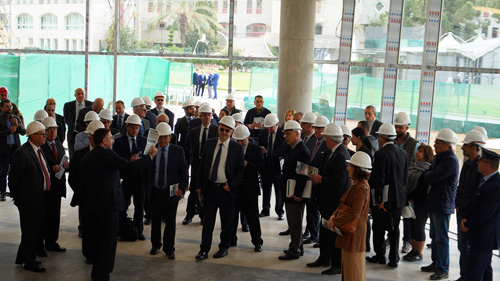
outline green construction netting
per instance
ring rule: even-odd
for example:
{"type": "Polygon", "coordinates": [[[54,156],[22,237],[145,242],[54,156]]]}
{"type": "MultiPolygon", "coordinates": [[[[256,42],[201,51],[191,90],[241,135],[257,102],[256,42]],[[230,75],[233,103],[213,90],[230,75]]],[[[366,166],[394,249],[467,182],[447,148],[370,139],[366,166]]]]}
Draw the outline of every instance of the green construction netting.
{"type": "Polygon", "coordinates": [[[14,102],[17,103],[17,94],[19,86],[19,81],[18,77],[19,71],[19,61],[16,56],[8,55],[0,56],[0,86],[4,86],[8,88],[11,93],[9,98],[14,102]]]}

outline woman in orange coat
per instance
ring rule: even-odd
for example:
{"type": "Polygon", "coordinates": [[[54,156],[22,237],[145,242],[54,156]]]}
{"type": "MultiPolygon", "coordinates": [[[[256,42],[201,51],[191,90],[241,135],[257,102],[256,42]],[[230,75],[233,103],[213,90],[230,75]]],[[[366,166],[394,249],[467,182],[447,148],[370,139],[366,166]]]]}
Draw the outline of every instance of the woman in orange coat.
{"type": "Polygon", "coordinates": [[[350,164],[347,169],[351,180],[351,186],[340,200],[341,204],[340,209],[343,203],[348,206],[349,210],[341,214],[336,211],[329,220],[327,224],[330,229],[334,229],[334,227],[340,228],[344,225],[358,219],[354,233],[341,232],[343,236],[337,236],[336,247],[342,248],[342,280],[347,281],[359,281],[366,280],[365,254],[366,242],[366,231],[369,207],[369,189],[368,180],[370,175],[371,163],[371,159],[369,155],[364,152],[358,151],[347,162],[350,164]]]}

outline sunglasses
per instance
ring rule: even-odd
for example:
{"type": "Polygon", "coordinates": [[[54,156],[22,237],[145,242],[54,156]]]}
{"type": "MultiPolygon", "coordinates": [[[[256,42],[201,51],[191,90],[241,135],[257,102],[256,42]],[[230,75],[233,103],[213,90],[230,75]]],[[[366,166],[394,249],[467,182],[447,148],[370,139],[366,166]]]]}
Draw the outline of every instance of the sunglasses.
{"type": "Polygon", "coordinates": [[[164,101],[164,99],[156,99],[156,101],[164,101]]]}
{"type": "Polygon", "coordinates": [[[222,132],[230,133],[231,131],[231,129],[228,129],[220,128],[218,129],[222,132]]]}

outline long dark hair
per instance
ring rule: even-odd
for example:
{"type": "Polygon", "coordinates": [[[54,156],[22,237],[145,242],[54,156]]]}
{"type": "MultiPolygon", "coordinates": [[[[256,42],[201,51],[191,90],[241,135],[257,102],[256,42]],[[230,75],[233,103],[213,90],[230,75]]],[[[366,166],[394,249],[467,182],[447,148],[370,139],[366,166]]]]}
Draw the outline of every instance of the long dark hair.
{"type": "Polygon", "coordinates": [[[371,151],[372,148],[371,145],[370,141],[367,138],[367,137],[366,133],[364,129],[360,127],[357,127],[352,130],[352,132],[353,136],[360,137],[361,142],[371,151]]]}

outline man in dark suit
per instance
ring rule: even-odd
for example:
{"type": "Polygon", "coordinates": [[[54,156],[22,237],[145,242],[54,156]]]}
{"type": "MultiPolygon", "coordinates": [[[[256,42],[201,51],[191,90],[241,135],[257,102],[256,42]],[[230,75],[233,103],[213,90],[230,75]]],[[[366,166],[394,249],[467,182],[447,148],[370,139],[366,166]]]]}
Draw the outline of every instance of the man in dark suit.
{"type": "Polygon", "coordinates": [[[193,92],[193,96],[196,96],[198,94],[199,82],[199,76],[197,72],[200,70],[197,68],[196,67],[194,74],[193,72],[192,80],[193,92]]]}
{"type": "Polygon", "coordinates": [[[191,130],[187,144],[188,149],[190,150],[188,154],[190,157],[192,179],[190,185],[190,192],[186,209],[186,216],[183,221],[183,225],[189,224],[196,213],[197,207],[200,215],[200,219],[202,219],[203,213],[201,210],[201,205],[198,200],[198,195],[195,191],[198,186],[199,186],[196,175],[198,174],[201,156],[207,140],[218,136],[218,127],[210,123],[212,118],[212,114],[210,105],[207,104],[200,106],[199,112],[202,125],[192,129],[191,130]]]}
{"type": "Polygon", "coordinates": [[[86,127],[84,119],[85,116],[88,112],[93,111],[99,114],[101,110],[102,110],[104,106],[104,102],[102,98],[96,98],[92,104],[91,106],[88,106],[82,109],[81,110],[78,116],[76,126],[76,130],[79,132],[85,131],[86,127]]]}
{"type": "MultiPolygon", "coordinates": [[[[145,190],[143,186],[142,175],[141,171],[135,171],[132,173],[121,173],[123,191],[127,209],[130,204],[132,195],[133,197],[134,209],[134,223],[137,227],[138,239],[142,241],[146,239],[143,234],[143,222],[144,206],[145,190]]],[[[138,134],[141,126],[141,120],[135,113],[126,120],[126,127],[127,133],[115,140],[113,147],[114,152],[124,159],[132,161],[141,152],[145,153],[146,142],[146,138],[138,134]]],[[[127,216],[126,211],[121,213],[121,222],[125,220],[127,216]]]]}
{"type": "Polygon", "coordinates": [[[243,147],[230,139],[235,126],[234,119],[229,116],[222,118],[219,128],[219,137],[207,140],[205,148],[203,151],[198,174],[198,184],[196,190],[204,203],[204,222],[202,232],[202,240],[199,253],[195,256],[197,260],[202,260],[207,258],[212,244],[212,235],[216,220],[217,208],[220,212],[221,224],[221,241],[219,245],[219,250],[214,254],[213,258],[221,258],[227,255],[230,244],[235,201],[238,197],[238,188],[244,173],[244,156],[243,147]]]}
{"type": "Polygon", "coordinates": [[[84,99],[85,95],[83,89],[77,88],[74,95],[76,100],[69,102],[65,103],[63,111],[65,123],[67,124],[68,128],[67,140],[68,142],[68,147],[70,158],[72,158],[74,151],[75,137],[78,132],[76,129],[76,122],[79,116],[80,116],[79,111],[84,108],[92,105],[92,102],[84,99]]]}
{"type": "Polygon", "coordinates": [[[111,124],[110,127],[115,129],[119,131],[123,135],[126,131],[125,127],[125,123],[126,119],[130,116],[125,112],[125,106],[123,101],[119,100],[115,102],[115,115],[113,115],[113,119],[111,124]]]}
{"type": "Polygon", "coordinates": [[[157,128],[160,136],[158,140],[158,154],[153,160],[148,172],[148,177],[147,186],[151,191],[151,198],[146,199],[151,201],[152,211],[151,234],[151,239],[152,247],[150,251],[150,255],[156,255],[159,251],[162,245],[161,238],[161,226],[162,218],[165,218],[165,224],[163,240],[163,250],[169,259],[175,259],[174,251],[176,222],[175,221],[178,203],[181,197],[187,189],[188,185],[188,169],[182,147],[170,143],[171,136],[172,132],[170,126],[166,123],[160,123],[157,128]]]}
{"type": "MultiPolygon", "coordinates": [[[[55,118],[57,122],[58,128],[58,140],[63,144],[66,138],[66,125],[65,121],[64,116],[61,115],[57,113],[55,113],[56,106],[56,102],[55,99],[51,98],[48,98],[46,102],[46,106],[48,106],[52,105],[54,108],[54,112],[55,118]]],[[[50,113],[49,116],[52,116],[50,113]]]]}
{"type": "Polygon", "coordinates": [[[146,113],[144,118],[148,120],[150,124],[150,128],[156,128],[156,119],[157,115],[152,112],[151,113],[151,109],[154,105],[153,101],[152,100],[149,96],[145,96],[140,98],[145,102],[146,113]]]}
{"type": "MultiPolygon", "coordinates": [[[[47,251],[64,252],[67,250],[60,246],[57,242],[59,235],[61,201],[61,197],[66,197],[66,178],[64,174],[58,179],[56,175],[62,168],[60,164],[65,154],[65,152],[61,142],[56,139],[57,135],[57,124],[55,119],[49,116],[42,121],[42,123],[46,129],[46,141],[41,147],[47,161],[47,166],[50,173],[51,187],[46,193],[45,202],[45,209],[42,232],[38,239],[37,248],[39,252],[43,252],[44,247],[47,251]]],[[[69,169],[69,162],[66,160],[63,164],[63,169],[69,169]]]]}
{"type": "MultiPolygon", "coordinates": [[[[323,140],[329,150],[325,151],[320,168],[319,175],[311,175],[311,180],[319,189],[317,194],[315,200],[319,205],[319,210],[322,218],[329,219],[335,210],[338,208],[340,199],[349,187],[350,182],[348,176],[346,160],[350,159],[349,153],[342,143],[343,137],[343,133],[341,127],[334,123],[326,125],[326,129],[322,128],[316,128],[316,131],[323,131],[323,140]]],[[[332,275],[341,273],[341,249],[335,247],[337,234],[323,227],[320,227],[320,255],[315,262],[307,264],[308,267],[332,266],[323,272],[321,274],[332,275]]],[[[327,118],[323,116],[317,119],[324,118],[324,121],[328,122],[327,118]]],[[[317,149],[313,149],[313,155],[317,149]]],[[[317,156],[318,152],[316,152],[315,159],[317,156]]]]}
{"type": "Polygon", "coordinates": [[[401,209],[407,204],[405,187],[408,163],[406,151],[398,148],[394,143],[397,134],[393,125],[388,123],[382,124],[377,132],[379,143],[381,148],[375,153],[373,169],[369,181],[370,188],[374,191],[372,211],[373,221],[373,242],[376,255],[371,257],[367,257],[366,260],[373,263],[386,264],[385,252],[386,254],[385,234],[386,230],[392,228],[388,233],[390,245],[389,261],[388,265],[394,268],[398,266],[399,258],[398,250],[400,233],[399,228],[401,213],[401,209]],[[384,212],[389,212],[392,216],[393,223],[392,227],[385,225],[384,212]]]}
{"type": "Polygon", "coordinates": [[[264,164],[264,159],[261,148],[257,145],[252,143],[249,141],[250,133],[247,127],[243,125],[237,126],[233,135],[233,139],[244,147],[245,159],[245,171],[240,185],[239,186],[239,199],[236,201],[233,226],[232,244],[236,245],[237,241],[237,235],[238,221],[240,210],[245,214],[247,219],[254,249],[255,252],[261,252],[263,243],[259,218],[258,197],[260,195],[259,174],[261,171],[264,164]]]}
{"type": "Polygon", "coordinates": [[[89,236],[90,245],[93,265],[91,276],[93,280],[109,280],[109,274],[113,271],[119,224],[119,212],[124,211],[125,207],[124,197],[120,184],[120,172],[125,173],[131,173],[145,167],[150,164],[157,151],[155,147],[152,148],[149,155],[141,158],[132,162],[124,159],[117,155],[112,149],[113,143],[113,139],[109,130],[105,129],[99,129],[94,132],[94,138],[95,148],[83,157],[80,177],[83,187],[83,200],[85,203],[85,212],[86,220],[89,224],[85,226],[85,231],[84,236],[89,236]]]}
{"type": "Polygon", "coordinates": [[[167,115],[169,120],[168,124],[169,124],[171,128],[174,128],[174,121],[175,115],[172,111],[167,108],[164,108],[165,95],[160,91],[157,91],[154,95],[153,99],[156,106],[155,108],[151,109],[150,113],[151,112],[157,116],[162,113],[163,113],[167,115]]]}
{"type": "Polygon", "coordinates": [[[279,121],[275,114],[268,114],[263,122],[266,129],[261,131],[258,144],[265,149],[265,165],[261,175],[262,179],[262,189],[263,197],[262,210],[260,214],[260,217],[270,216],[270,204],[272,187],[274,184],[274,188],[276,200],[275,210],[279,220],[283,220],[283,203],[281,195],[281,172],[280,161],[285,155],[284,149],[285,141],[282,130],[278,125],[279,121]]]}
{"type": "Polygon", "coordinates": [[[26,131],[19,117],[12,115],[12,103],[8,99],[0,102],[0,107],[2,111],[0,115],[0,201],[5,201],[6,196],[7,180],[6,180],[9,169],[9,167],[13,153],[21,146],[19,135],[25,135],[26,131]]]}
{"type": "Polygon", "coordinates": [[[57,122],[55,111],[55,107],[52,105],[46,105],[45,104],[44,109],[47,113],[49,117],[52,117],[55,121],[56,119],[57,131],[57,140],[60,141],[64,141],[65,137],[65,125],[62,124],[65,124],[58,121],[57,122]]]}
{"type": "Polygon", "coordinates": [[[188,125],[190,120],[193,118],[195,106],[192,100],[186,100],[182,107],[186,115],[177,119],[174,130],[175,135],[178,137],[177,143],[184,149],[185,155],[189,166],[189,153],[187,145],[188,125]]]}
{"type": "Polygon", "coordinates": [[[467,280],[480,280],[489,281],[493,280],[493,273],[491,265],[492,251],[500,248],[500,176],[498,172],[500,155],[492,151],[483,148],[481,158],[478,164],[478,170],[484,177],[482,182],[479,186],[470,208],[471,212],[461,222],[461,230],[469,234],[470,250],[467,271],[467,280]]]}
{"type": "Polygon", "coordinates": [[[197,96],[199,96],[203,97],[204,90],[206,83],[206,76],[205,76],[203,71],[200,72],[202,73],[198,75],[198,80],[199,84],[197,94],[197,96]]]}
{"type": "Polygon", "coordinates": [[[214,93],[214,99],[217,99],[217,87],[219,82],[219,78],[220,76],[218,72],[218,70],[216,70],[214,74],[212,76],[211,81],[214,93]]]}
{"type": "Polygon", "coordinates": [[[264,101],[262,96],[258,95],[254,99],[254,103],[255,107],[250,109],[245,115],[244,124],[249,128],[251,133],[251,137],[258,140],[260,132],[264,127],[262,121],[267,115],[271,113],[268,109],[264,107],[264,101]]]}
{"type": "Polygon", "coordinates": [[[377,133],[379,129],[382,124],[376,117],[377,113],[375,107],[372,105],[370,105],[365,108],[365,118],[368,123],[370,129],[368,135],[371,135],[378,139],[378,133],[377,133]]]}
{"type": "Polygon", "coordinates": [[[308,165],[310,158],[310,152],[300,138],[300,132],[301,128],[298,122],[292,120],[286,122],[284,129],[285,142],[291,147],[289,152],[285,156],[283,167],[283,174],[281,180],[281,186],[284,187],[288,185],[292,186],[295,184],[293,194],[287,194],[287,188],[281,189],[281,195],[285,202],[285,208],[287,215],[288,228],[290,233],[291,241],[285,254],[279,257],[280,260],[285,260],[298,259],[303,253],[302,223],[303,219],[304,205],[309,202],[310,197],[303,197],[308,177],[297,173],[296,168],[298,161],[308,165]]]}
{"type": "Polygon", "coordinates": [[[146,107],[144,100],[141,98],[134,98],[131,103],[131,105],[133,109],[134,114],[135,114],[140,117],[140,119],[141,125],[139,129],[139,134],[142,136],[147,137],[148,132],[151,127],[149,120],[145,118],[147,110],[146,107]]]}
{"type": "Polygon", "coordinates": [[[28,126],[26,132],[28,136],[28,141],[24,144],[13,154],[9,176],[9,186],[14,203],[18,208],[20,216],[21,236],[21,242],[17,254],[15,264],[24,264],[24,269],[35,272],[46,272],[45,268],[41,266],[41,262],[36,260],[36,243],[41,231],[45,205],[46,192],[50,190],[50,177],[48,169],[47,161],[40,148],[45,142],[45,128],[41,122],[33,121],[28,126]]]}

